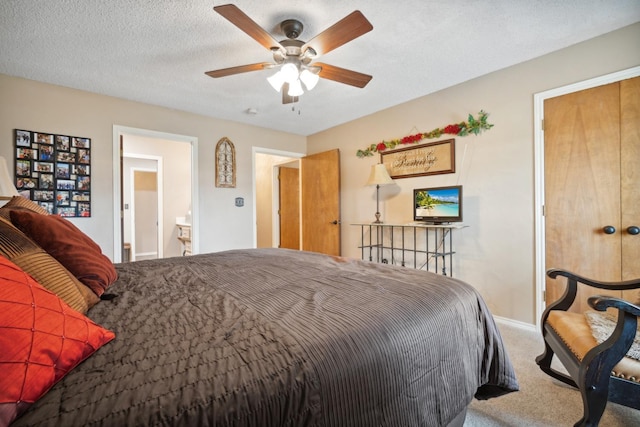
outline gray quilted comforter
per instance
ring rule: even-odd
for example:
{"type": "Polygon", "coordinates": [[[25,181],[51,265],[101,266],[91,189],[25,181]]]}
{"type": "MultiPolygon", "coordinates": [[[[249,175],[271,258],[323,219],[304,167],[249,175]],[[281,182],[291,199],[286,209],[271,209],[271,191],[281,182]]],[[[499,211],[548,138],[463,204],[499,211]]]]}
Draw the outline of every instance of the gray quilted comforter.
{"type": "Polygon", "coordinates": [[[106,292],[118,295],[113,300],[100,302],[88,314],[94,321],[114,331],[117,337],[72,371],[14,424],[20,426],[428,426],[445,425],[466,407],[473,397],[484,399],[517,390],[518,384],[491,314],[474,288],[459,281],[427,272],[282,249],[252,249],[116,265],[120,279],[106,292]]]}

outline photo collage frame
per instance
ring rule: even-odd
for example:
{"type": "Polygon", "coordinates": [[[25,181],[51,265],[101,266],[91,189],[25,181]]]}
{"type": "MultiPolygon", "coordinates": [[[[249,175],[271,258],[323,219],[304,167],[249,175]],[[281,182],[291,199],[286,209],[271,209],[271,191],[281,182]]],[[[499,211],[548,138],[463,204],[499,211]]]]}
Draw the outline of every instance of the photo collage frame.
{"type": "Polygon", "coordinates": [[[55,134],[15,129],[15,185],[20,195],[37,203],[50,213],[65,217],[91,217],[91,138],[55,134]]]}

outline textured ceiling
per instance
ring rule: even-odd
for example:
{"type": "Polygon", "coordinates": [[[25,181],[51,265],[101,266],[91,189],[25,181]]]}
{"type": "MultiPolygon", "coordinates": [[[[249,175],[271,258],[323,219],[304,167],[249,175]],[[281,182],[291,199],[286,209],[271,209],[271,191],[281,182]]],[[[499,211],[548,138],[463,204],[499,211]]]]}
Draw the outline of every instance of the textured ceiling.
{"type": "Polygon", "coordinates": [[[205,71],[260,62],[271,62],[271,53],[212,9],[227,2],[197,0],[3,0],[0,4],[0,73],[26,78],[194,113],[241,122],[303,135],[308,135],[491,72],[571,45],[640,21],[640,1],[636,0],[342,0],[240,0],[232,2],[280,41],[285,38],[278,30],[278,23],[287,18],[298,18],[305,26],[300,40],[309,40],[354,10],[360,10],[373,25],[374,30],[317,59],[322,62],[372,75],[372,81],[362,89],[322,79],[314,90],[303,95],[297,104],[282,106],[280,96],[265,82],[272,69],[214,79],[204,75],[205,71]],[[254,109],[258,114],[248,114],[247,109],[254,109]]]}

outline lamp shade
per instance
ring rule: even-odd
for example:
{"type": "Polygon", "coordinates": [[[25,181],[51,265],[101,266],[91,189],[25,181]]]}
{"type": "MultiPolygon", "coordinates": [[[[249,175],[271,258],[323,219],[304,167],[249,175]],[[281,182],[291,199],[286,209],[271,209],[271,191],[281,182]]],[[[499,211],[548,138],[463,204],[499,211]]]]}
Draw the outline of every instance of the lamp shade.
{"type": "Polygon", "coordinates": [[[14,196],[18,196],[19,194],[13,183],[13,180],[10,175],[7,166],[5,158],[0,156],[0,195],[4,200],[8,199],[14,196]]]}
{"type": "Polygon", "coordinates": [[[393,183],[393,179],[389,175],[385,165],[383,164],[377,164],[372,166],[369,178],[366,185],[370,186],[373,185],[387,185],[393,183]]]}
{"type": "Polygon", "coordinates": [[[307,69],[304,69],[300,74],[300,79],[305,85],[307,89],[307,90],[311,90],[315,87],[319,80],[319,76],[311,71],[307,69]]]}
{"type": "Polygon", "coordinates": [[[302,95],[304,92],[302,88],[300,80],[296,80],[292,82],[291,82],[289,86],[288,93],[289,96],[294,97],[302,95]]]}
{"type": "Polygon", "coordinates": [[[281,89],[285,81],[281,71],[279,69],[275,74],[267,78],[267,79],[270,84],[275,90],[279,92],[281,89]]]}

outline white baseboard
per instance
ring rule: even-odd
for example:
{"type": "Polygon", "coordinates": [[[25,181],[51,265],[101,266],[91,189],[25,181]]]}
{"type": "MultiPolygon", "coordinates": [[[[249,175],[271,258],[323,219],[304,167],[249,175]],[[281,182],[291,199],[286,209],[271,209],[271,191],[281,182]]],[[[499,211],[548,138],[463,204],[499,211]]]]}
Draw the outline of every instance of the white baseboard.
{"type": "Polygon", "coordinates": [[[497,323],[501,323],[506,324],[523,329],[530,331],[536,331],[538,330],[536,325],[523,322],[511,319],[498,316],[493,316],[497,323]]]}

